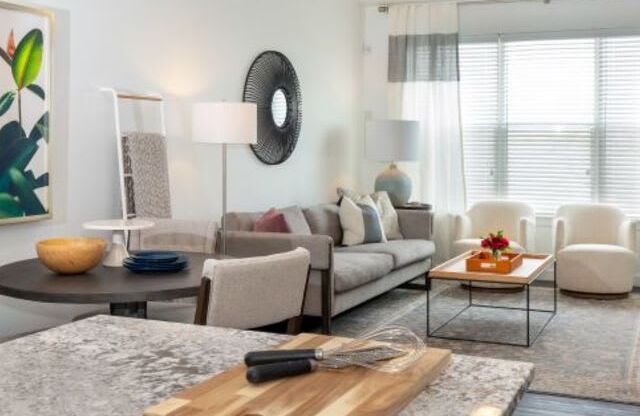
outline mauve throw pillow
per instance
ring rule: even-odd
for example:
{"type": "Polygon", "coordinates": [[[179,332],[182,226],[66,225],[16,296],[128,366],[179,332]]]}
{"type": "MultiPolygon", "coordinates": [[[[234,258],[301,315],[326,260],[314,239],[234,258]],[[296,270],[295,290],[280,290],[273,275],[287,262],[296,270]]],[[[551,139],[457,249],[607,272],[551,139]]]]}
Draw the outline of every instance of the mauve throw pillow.
{"type": "Polygon", "coordinates": [[[266,212],[259,218],[258,218],[254,224],[254,231],[261,232],[291,233],[291,231],[283,213],[279,212],[276,208],[271,208],[266,212]]]}

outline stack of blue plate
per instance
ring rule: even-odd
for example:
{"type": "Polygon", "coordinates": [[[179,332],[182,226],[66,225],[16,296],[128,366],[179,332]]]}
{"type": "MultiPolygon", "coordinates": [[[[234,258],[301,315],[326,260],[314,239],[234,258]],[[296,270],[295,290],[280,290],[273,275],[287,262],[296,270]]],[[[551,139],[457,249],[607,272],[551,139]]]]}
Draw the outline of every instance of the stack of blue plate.
{"type": "Polygon", "coordinates": [[[181,271],[188,266],[188,258],[181,254],[175,252],[165,251],[139,251],[124,260],[123,266],[129,270],[136,273],[168,273],[181,271]]]}

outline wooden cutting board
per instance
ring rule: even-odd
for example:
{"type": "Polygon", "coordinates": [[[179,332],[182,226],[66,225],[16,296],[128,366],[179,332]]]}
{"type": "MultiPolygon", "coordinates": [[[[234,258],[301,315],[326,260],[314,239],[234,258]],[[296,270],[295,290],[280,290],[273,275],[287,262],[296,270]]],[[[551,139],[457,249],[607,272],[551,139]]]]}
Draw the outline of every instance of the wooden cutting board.
{"type": "MultiPolygon", "coordinates": [[[[338,370],[317,369],[314,373],[253,385],[247,382],[245,376],[246,367],[242,364],[232,368],[178,394],[145,411],[144,416],[209,416],[213,415],[246,416],[318,415],[327,416],[356,415],[392,415],[399,412],[434,380],[448,364],[451,358],[451,350],[428,348],[421,359],[405,371],[394,374],[383,373],[368,369],[354,367],[338,370]]],[[[286,349],[303,348],[333,348],[351,339],[332,337],[314,334],[301,334],[276,348],[286,349]]]]}

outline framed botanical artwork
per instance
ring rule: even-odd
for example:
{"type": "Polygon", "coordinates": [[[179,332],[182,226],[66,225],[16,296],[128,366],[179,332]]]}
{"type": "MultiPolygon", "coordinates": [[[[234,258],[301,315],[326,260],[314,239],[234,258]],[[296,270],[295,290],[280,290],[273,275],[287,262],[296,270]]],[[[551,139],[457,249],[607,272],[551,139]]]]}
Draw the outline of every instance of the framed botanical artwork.
{"type": "Polygon", "coordinates": [[[0,1],[0,224],[39,220],[51,217],[51,200],[49,155],[50,149],[49,125],[51,74],[51,15],[46,11],[0,1]]]}

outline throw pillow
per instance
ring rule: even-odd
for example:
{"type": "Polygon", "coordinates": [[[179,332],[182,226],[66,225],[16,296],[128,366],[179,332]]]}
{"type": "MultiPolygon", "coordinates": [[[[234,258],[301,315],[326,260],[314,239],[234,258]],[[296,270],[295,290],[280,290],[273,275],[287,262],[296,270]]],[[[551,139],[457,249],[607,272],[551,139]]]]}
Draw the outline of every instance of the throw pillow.
{"type": "Polygon", "coordinates": [[[253,230],[259,232],[267,232],[286,233],[290,233],[291,230],[285,218],[284,214],[280,212],[274,208],[271,208],[259,217],[254,224],[253,230]]]}
{"type": "Polygon", "coordinates": [[[346,196],[342,198],[339,209],[339,215],[341,226],[343,230],[343,237],[342,244],[347,246],[370,243],[386,242],[381,220],[375,204],[369,196],[362,197],[357,203],[346,196]]]}
{"type": "Polygon", "coordinates": [[[284,216],[287,223],[290,229],[290,232],[294,234],[311,235],[311,230],[302,210],[299,206],[296,205],[288,207],[282,208],[280,211],[284,216]]]}
{"type": "Polygon", "coordinates": [[[385,191],[379,191],[371,195],[379,211],[386,237],[390,240],[402,239],[404,238],[400,230],[398,215],[387,192],[385,191]]]}
{"type": "MultiPolygon", "coordinates": [[[[400,230],[398,215],[386,191],[380,191],[369,195],[374,202],[379,213],[382,223],[385,235],[388,240],[395,240],[404,238],[400,230]]],[[[360,200],[363,196],[352,190],[338,187],[337,192],[341,198],[346,196],[356,202],[360,200]]]]}

